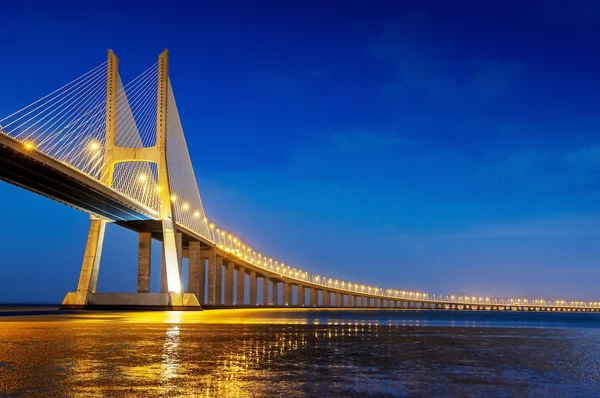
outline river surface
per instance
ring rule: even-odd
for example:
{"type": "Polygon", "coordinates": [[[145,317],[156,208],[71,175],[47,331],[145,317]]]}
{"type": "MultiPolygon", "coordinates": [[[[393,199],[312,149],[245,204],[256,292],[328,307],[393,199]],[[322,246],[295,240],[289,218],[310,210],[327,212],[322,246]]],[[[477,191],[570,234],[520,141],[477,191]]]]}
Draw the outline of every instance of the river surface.
{"type": "Polygon", "coordinates": [[[0,312],[0,397],[181,397],[203,396],[226,397],[513,397],[600,397],[600,316],[595,314],[494,313],[381,310],[218,310],[199,312],[68,312],[6,309],[0,312]]]}

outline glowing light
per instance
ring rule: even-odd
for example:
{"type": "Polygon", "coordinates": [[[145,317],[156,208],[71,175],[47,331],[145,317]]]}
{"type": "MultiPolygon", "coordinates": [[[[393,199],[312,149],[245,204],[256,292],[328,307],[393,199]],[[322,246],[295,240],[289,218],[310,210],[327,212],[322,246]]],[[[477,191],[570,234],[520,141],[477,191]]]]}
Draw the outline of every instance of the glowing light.
{"type": "Polygon", "coordinates": [[[156,189],[156,191],[160,192],[161,191],[161,187],[159,186],[157,186],[156,189]]]}
{"type": "Polygon", "coordinates": [[[200,212],[198,211],[197,210],[194,214],[195,217],[199,217],[200,216],[200,212]]]}
{"type": "Polygon", "coordinates": [[[177,196],[173,195],[171,197],[171,201],[174,202],[175,202],[177,198],[175,197],[177,196]]]}
{"type": "Polygon", "coordinates": [[[139,180],[142,182],[145,182],[147,177],[145,177],[147,176],[143,174],[139,176],[139,180]]]}
{"type": "Polygon", "coordinates": [[[208,226],[212,229],[216,228],[214,227],[216,226],[212,223],[208,226]]]}
{"type": "Polygon", "coordinates": [[[182,207],[183,207],[183,210],[187,210],[189,209],[189,205],[188,203],[184,203],[182,207]]]}
{"type": "Polygon", "coordinates": [[[28,150],[30,150],[34,148],[34,146],[32,142],[29,142],[25,143],[25,148],[28,150]]]}

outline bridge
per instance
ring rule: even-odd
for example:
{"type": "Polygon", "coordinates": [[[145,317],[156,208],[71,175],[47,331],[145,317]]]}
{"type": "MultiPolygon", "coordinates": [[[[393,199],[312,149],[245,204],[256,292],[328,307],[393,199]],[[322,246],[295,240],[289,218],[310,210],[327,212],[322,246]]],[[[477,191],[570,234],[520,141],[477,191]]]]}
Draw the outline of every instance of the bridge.
{"type": "Polygon", "coordinates": [[[118,72],[118,59],[112,51],[108,51],[108,60],[31,104],[5,117],[0,117],[0,179],[90,214],[90,226],[77,289],[66,294],[61,308],[134,308],[185,309],[251,307],[327,307],[460,310],[600,312],[600,303],[518,298],[499,298],[438,295],[366,285],[362,283],[312,274],[259,253],[244,241],[209,221],[203,208],[168,72],[168,50],[160,54],[157,62],[124,86],[118,72]],[[96,291],[106,223],[113,223],[138,233],[137,293],[102,293],[96,291]],[[150,256],[153,239],[162,243],[162,256],[160,293],[150,293],[150,256]],[[183,284],[182,265],[184,257],[188,259],[188,287],[183,284]]]}

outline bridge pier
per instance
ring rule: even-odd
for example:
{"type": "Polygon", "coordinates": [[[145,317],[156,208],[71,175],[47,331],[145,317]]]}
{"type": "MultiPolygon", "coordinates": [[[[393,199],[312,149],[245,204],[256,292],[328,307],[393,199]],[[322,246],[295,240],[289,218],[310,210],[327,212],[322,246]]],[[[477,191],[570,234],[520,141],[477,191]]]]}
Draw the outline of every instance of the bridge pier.
{"type": "Polygon", "coordinates": [[[207,293],[207,304],[211,306],[215,306],[217,302],[216,299],[217,295],[216,294],[217,262],[216,249],[212,248],[210,249],[202,250],[200,256],[207,261],[208,270],[207,293]]]}
{"type": "Polygon", "coordinates": [[[252,269],[249,273],[249,305],[254,306],[258,305],[257,304],[257,278],[256,271],[252,269]]]}
{"type": "Polygon", "coordinates": [[[312,287],[310,287],[310,306],[313,307],[317,307],[318,305],[318,291],[316,288],[312,287]]]}
{"type": "Polygon", "coordinates": [[[262,278],[263,282],[263,295],[262,304],[263,306],[267,306],[269,303],[269,279],[263,276],[262,278]]]}
{"type": "Polygon", "coordinates": [[[151,250],[152,236],[151,232],[140,232],[138,238],[138,267],[137,290],[138,293],[148,293],[150,290],[150,270],[151,250]]]}
{"type": "Polygon", "coordinates": [[[298,284],[297,287],[297,303],[298,307],[304,307],[305,305],[306,298],[305,287],[302,285],[298,284]]]}
{"type": "Polygon", "coordinates": [[[198,301],[202,304],[204,303],[205,293],[205,261],[201,256],[201,245],[199,241],[192,241],[189,243],[188,254],[188,291],[196,295],[198,301]]]}
{"type": "Polygon", "coordinates": [[[224,278],[223,272],[224,264],[223,265],[224,260],[223,257],[217,256],[216,259],[215,285],[215,305],[219,306],[223,304],[224,288],[223,280],[224,278]]]}
{"type": "Polygon", "coordinates": [[[234,290],[234,263],[231,261],[229,261],[226,266],[225,273],[225,286],[224,284],[225,292],[225,306],[233,306],[234,290]]]}
{"type": "Polygon", "coordinates": [[[237,275],[236,298],[236,304],[237,306],[241,306],[245,304],[245,268],[242,266],[238,266],[237,275]]]}
{"type": "Polygon", "coordinates": [[[283,283],[283,300],[282,305],[291,307],[293,305],[292,296],[292,285],[288,283],[283,283]]]}
{"type": "Polygon", "coordinates": [[[325,290],[323,290],[321,291],[322,299],[322,306],[325,307],[330,307],[330,299],[331,297],[329,292],[325,290]]]}
{"type": "Polygon", "coordinates": [[[278,294],[278,281],[274,279],[272,281],[272,301],[274,306],[275,306],[279,305],[278,294]]]}

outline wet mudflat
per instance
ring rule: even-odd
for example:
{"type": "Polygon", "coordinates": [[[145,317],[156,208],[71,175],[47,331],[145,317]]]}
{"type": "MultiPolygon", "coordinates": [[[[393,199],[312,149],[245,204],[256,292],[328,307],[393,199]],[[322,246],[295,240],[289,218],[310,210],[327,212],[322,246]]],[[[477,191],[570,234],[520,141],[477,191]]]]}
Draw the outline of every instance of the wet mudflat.
{"type": "Polygon", "coordinates": [[[134,312],[55,313],[0,316],[0,396],[64,397],[149,396],[290,397],[307,395],[316,397],[459,396],[526,396],[587,397],[600,396],[600,317],[593,314],[518,314],[397,311],[257,310],[216,310],[200,312],[134,312]]]}

